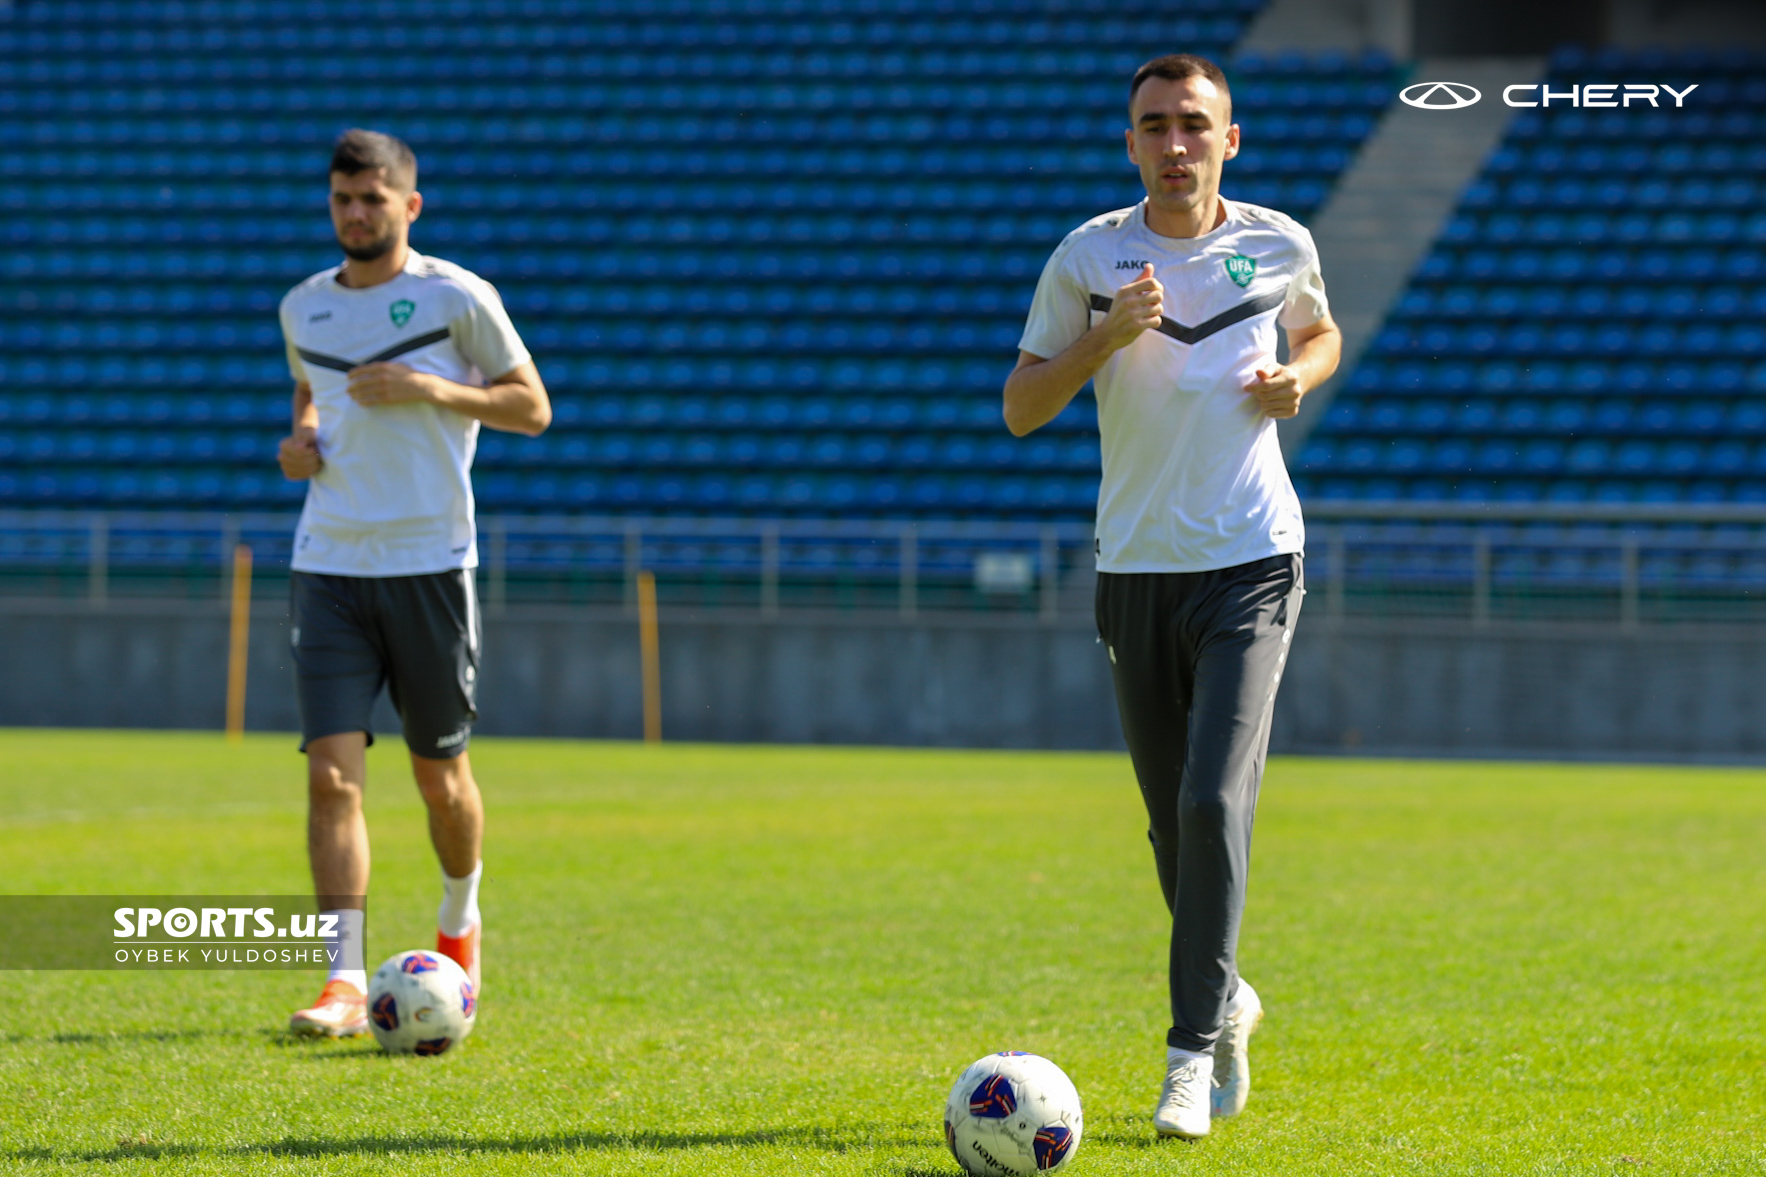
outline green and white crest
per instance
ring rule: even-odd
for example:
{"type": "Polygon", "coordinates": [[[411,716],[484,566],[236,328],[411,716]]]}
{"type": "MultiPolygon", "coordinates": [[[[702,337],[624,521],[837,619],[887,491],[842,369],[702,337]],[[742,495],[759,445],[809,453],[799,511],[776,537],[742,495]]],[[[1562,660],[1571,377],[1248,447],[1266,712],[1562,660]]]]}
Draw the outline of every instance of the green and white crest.
{"type": "Polygon", "coordinates": [[[402,328],[410,320],[416,308],[413,301],[405,299],[401,299],[392,303],[389,308],[389,313],[394,326],[402,328]]]}
{"type": "Polygon", "coordinates": [[[1241,254],[1224,259],[1223,265],[1230,278],[1241,288],[1248,286],[1255,274],[1257,266],[1256,260],[1241,254]]]}

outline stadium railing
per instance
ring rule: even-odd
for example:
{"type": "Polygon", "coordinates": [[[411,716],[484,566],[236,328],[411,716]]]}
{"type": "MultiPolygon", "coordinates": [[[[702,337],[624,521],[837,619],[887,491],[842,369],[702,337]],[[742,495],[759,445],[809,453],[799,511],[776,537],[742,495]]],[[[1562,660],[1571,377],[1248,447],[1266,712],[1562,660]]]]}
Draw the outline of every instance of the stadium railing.
{"type": "Polygon", "coordinates": [[[1629,629],[1649,622],[1766,622],[1766,504],[1349,501],[1309,500],[1307,577],[1315,593],[1322,587],[1325,616],[1365,615],[1456,618],[1479,625],[1508,620],[1571,620],[1610,623],[1629,629]]]}
{"type": "MultiPolygon", "coordinates": [[[[488,515],[479,518],[479,584],[487,614],[521,603],[633,606],[636,580],[642,570],[655,573],[663,603],[710,608],[757,608],[770,615],[786,608],[887,609],[911,616],[922,611],[985,610],[1056,616],[1084,571],[1092,544],[1091,528],[1082,523],[528,515],[488,515]]],[[[286,581],[296,517],[272,513],[15,511],[0,511],[0,590],[15,596],[82,597],[100,607],[115,597],[142,596],[227,600],[231,553],[242,542],[253,550],[257,596],[274,595],[286,581]]]]}
{"type": "MultiPolygon", "coordinates": [[[[527,604],[632,606],[638,572],[655,573],[664,605],[779,612],[794,609],[996,612],[1046,620],[1082,616],[1090,604],[1092,528],[1086,523],[530,515],[481,515],[479,585],[488,614],[527,604]]],[[[1573,620],[1624,626],[1681,622],[1766,623],[1766,504],[1569,504],[1314,500],[1307,505],[1311,616],[1433,617],[1482,624],[1512,620],[1573,620]]],[[[275,596],[286,580],[295,519],[283,513],[15,511],[0,511],[0,591],[12,596],[83,598],[100,608],[114,598],[148,596],[226,601],[232,551],[241,542],[253,548],[258,595],[275,596]]]]}

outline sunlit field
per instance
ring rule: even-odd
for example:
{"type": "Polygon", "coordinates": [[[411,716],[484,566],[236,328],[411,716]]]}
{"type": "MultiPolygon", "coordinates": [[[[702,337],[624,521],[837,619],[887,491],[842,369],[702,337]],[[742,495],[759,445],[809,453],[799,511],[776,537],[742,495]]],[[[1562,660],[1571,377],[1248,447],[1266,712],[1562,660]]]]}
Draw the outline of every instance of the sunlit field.
{"type": "MultiPolygon", "coordinates": [[[[21,1171],[786,1174],[957,1175],[938,1122],[948,1086],[968,1061],[1002,1047],[1047,1054],[1077,1082],[1088,1119],[1074,1174],[1761,1173],[1766,1165],[1766,772],[1712,769],[1276,759],[1261,801],[1242,964],[1267,1004],[1249,1109],[1198,1144],[1156,1140],[1149,1121],[1163,1060],[1165,923],[1127,761],[1115,755],[640,745],[484,739],[472,748],[488,804],[485,993],[475,1034],[442,1058],[385,1057],[370,1039],[310,1043],[284,1033],[287,1013],[317,993],[318,973],[10,973],[0,1038],[0,1163],[21,1171]]],[[[0,731],[0,849],[12,893],[297,893],[306,890],[302,766],[291,737],[0,731]]],[[[372,750],[370,963],[432,938],[437,872],[397,741],[372,750]]]]}

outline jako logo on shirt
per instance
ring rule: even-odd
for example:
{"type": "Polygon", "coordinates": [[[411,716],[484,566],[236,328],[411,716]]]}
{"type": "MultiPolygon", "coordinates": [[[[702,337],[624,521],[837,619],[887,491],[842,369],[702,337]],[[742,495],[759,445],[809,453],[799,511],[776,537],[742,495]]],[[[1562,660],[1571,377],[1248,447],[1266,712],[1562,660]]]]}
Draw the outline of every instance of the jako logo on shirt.
{"type": "Polygon", "coordinates": [[[1129,259],[1118,261],[1114,267],[1118,270],[1140,270],[1152,263],[1143,259],[1129,259]]]}
{"type": "Polygon", "coordinates": [[[394,326],[403,328],[415,312],[415,303],[404,298],[391,304],[389,308],[389,313],[394,326]]]}
{"type": "Polygon", "coordinates": [[[1241,288],[1247,286],[1254,277],[1257,265],[1256,260],[1241,254],[1224,259],[1223,264],[1228,275],[1241,288]]]}

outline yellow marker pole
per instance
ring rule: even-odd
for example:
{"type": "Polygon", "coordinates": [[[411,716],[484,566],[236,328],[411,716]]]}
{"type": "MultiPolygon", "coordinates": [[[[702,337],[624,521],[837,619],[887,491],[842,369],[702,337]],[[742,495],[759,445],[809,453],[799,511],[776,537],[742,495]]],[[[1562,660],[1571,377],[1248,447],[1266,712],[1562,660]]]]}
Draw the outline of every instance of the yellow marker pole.
{"type": "Polygon", "coordinates": [[[661,721],[661,700],[658,623],[655,575],[648,570],[638,573],[637,586],[643,688],[644,734],[645,743],[660,743],[662,738],[661,721]]]}
{"type": "Polygon", "coordinates": [[[226,734],[229,742],[242,742],[244,731],[246,683],[248,661],[252,566],[252,551],[248,545],[240,544],[234,548],[229,657],[226,708],[226,734]]]}

